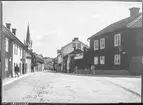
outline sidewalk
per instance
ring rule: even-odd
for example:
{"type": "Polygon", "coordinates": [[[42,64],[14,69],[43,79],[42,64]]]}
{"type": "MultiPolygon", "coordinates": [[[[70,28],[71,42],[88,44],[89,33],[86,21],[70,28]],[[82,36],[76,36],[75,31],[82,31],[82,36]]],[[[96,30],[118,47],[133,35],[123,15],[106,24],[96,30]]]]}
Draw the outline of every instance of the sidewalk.
{"type": "Polygon", "coordinates": [[[137,96],[141,96],[141,77],[139,78],[129,78],[123,77],[125,78],[121,77],[123,78],[106,78],[106,80],[107,80],[111,83],[115,85],[125,89],[133,93],[134,94],[139,95],[137,96]]]}
{"type": "Polygon", "coordinates": [[[18,77],[12,77],[6,78],[2,80],[2,85],[4,86],[15,81],[27,76],[31,75],[37,72],[31,72],[33,73],[29,73],[23,74],[18,77]]]}
{"type": "Polygon", "coordinates": [[[117,86],[118,87],[125,89],[125,90],[130,92],[136,95],[137,96],[141,97],[141,76],[124,75],[112,75],[98,74],[93,75],[89,74],[78,74],[70,73],[66,73],[56,72],[59,73],[67,75],[82,76],[97,77],[101,77],[106,78],[104,79],[111,83],[117,86]]]}

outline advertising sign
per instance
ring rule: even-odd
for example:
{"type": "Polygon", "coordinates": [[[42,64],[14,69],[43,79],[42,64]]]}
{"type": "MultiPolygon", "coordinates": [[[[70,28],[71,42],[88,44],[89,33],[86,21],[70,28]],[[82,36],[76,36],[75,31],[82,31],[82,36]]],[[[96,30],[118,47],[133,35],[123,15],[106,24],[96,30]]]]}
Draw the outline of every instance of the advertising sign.
{"type": "Polygon", "coordinates": [[[75,59],[83,59],[83,53],[79,53],[81,54],[76,54],[74,58],[75,59]]]}

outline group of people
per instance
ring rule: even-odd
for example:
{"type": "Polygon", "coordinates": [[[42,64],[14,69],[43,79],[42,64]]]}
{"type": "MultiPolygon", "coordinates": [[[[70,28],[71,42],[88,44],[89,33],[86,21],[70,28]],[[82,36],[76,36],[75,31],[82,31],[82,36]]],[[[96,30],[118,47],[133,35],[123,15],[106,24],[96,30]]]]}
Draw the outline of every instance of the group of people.
{"type": "Polygon", "coordinates": [[[15,71],[15,78],[17,74],[18,78],[19,76],[19,72],[20,70],[17,63],[14,69],[15,71]]]}

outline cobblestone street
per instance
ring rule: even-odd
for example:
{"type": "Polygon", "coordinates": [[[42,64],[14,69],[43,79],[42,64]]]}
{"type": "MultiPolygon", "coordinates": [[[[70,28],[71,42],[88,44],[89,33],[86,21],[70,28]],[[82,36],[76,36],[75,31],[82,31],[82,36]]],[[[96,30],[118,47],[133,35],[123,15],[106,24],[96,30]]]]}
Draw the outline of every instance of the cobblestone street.
{"type": "MultiPolygon", "coordinates": [[[[20,79],[14,82],[4,85],[3,90],[3,102],[36,102],[65,103],[105,103],[132,102],[139,102],[141,101],[141,97],[121,87],[114,84],[115,79],[116,80],[116,84],[121,85],[117,83],[119,82],[117,81],[121,80],[118,76],[118,78],[108,77],[100,77],[72,75],[59,73],[45,72],[37,72],[32,75],[20,79]]],[[[137,93],[140,94],[140,78],[123,78],[122,77],[122,81],[124,80],[127,86],[131,81],[133,86],[134,84],[134,89],[137,90],[137,93]]]]}

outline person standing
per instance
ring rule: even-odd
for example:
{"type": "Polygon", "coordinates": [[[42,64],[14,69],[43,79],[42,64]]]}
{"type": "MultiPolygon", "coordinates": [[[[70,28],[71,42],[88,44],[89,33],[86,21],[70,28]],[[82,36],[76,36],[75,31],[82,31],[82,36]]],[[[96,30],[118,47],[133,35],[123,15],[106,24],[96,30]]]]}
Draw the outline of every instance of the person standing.
{"type": "Polygon", "coordinates": [[[94,75],[95,75],[95,66],[93,65],[91,65],[91,74],[94,75]]]}
{"type": "Polygon", "coordinates": [[[18,72],[19,74],[19,69],[18,65],[16,65],[15,70],[15,78],[17,74],[18,78],[19,76],[18,72]]]}

